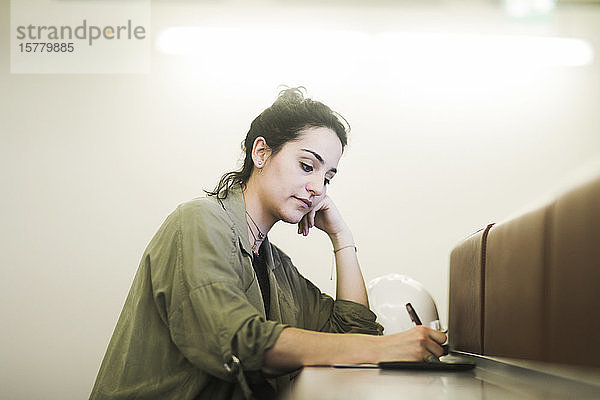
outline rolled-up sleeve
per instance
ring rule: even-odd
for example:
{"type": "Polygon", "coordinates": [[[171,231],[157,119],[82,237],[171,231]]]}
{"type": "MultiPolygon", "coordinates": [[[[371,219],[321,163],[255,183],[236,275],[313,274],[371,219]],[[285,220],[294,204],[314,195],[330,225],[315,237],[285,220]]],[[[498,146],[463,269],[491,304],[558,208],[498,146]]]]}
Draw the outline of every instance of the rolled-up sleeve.
{"type": "Polygon", "coordinates": [[[232,354],[239,359],[244,370],[258,370],[263,367],[263,352],[274,345],[280,333],[287,325],[272,321],[268,321],[261,317],[236,286],[226,282],[216,282],[194,289],[189,295],[189,300],[184,302],[171,316],[170,323],[173,341],[189,361],[211,374],[225,380],[232,379],[223,366],[232,354]]]}
{"type": "Polygon", "coordinates": [[[315,331],[335,333],[360,333],[376,335],[383,335],[383,327],[376,320],[376,316],[367,306],[348,300],[335,300],[327,294],[322,292],[312,282],[301,275],[286,254],[274,246],[277,254],[278,261],[282,266],[280,273],[281,280],[286,282],[286,288],[291,292],[299,312],[297,327],[315,331]]]}
{"type": "Polygon", "coordinates": [[[194,209],[184,209],[180,207],[169,220],[172,226],[164,229],[176,230],[169,251],[176,254],[167,258],[175,261],[174,269],[156,265],[153,271],[153,288],[155,299],[164,299],[165,313],[172,340],[187,360],[209,374],[228,381],[235,379],[225,366],[233,355],[238,358],[243,370],[261,370],[264,352],[273,346],[281,332],[287,325],[274,321],[266,321],[245,295],[245,286],[252,275],[245,271],[236,245],[237,239],[230,222],[217,212],[198,207],[194,209]]]}
{"type": "Polygon", "coordinates": [[[363,305],[358,303],[346,300],[335,300],[333,303],[333,309],[329,318],[327,318],[325,324],[320,330],[330,332],[356,333],[360,333],[376,335],[381,335],[383,331],[383,327],[376,321],[376,315],[370,309],[363,305]]]}
{"type": "Polygon", "coordinates": [[[330,296],[322,292],[310,282],[306,280],[306,297],[310,312],[304,315],[315,329],[322,332],[341,333],[359,333],[375,335],[382,335],[383,328],[380,324],[376,322],[376,315],[367,307],[361,304],[347,300],[335,300],[330,296]]]}

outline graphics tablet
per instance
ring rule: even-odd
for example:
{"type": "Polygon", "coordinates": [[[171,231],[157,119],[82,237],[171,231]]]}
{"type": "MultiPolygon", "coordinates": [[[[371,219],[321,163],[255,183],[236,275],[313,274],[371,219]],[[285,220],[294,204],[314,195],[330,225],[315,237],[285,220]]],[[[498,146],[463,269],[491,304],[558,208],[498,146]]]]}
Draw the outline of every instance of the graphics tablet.
{"type": "Polygon", "coordinates": [[[476,366],[474,363],[464,362],[421,362],[399,361],[395,361],[391,362],[381,362],[377,365],[382,369],[398,369],[421,370],[453,371],[463,371],[472,369],[476,366]]]}

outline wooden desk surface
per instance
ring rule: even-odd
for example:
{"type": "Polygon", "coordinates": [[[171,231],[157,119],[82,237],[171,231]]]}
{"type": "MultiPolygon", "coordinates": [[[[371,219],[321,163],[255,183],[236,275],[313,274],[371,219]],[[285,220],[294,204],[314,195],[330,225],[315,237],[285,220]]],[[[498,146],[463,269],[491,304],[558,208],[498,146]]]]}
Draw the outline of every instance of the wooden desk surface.
{"type": "Polygon", "coordinates": [[[284,396],[284,400],[312,400],[321,399],[334,400],[375,399],[381,400],[390,399],[484,399],[488,400],[520,398],[537,399],[600,399],[600,379],[596,382],[585,382],[506,364],[484,360],[479,360],[476,368],[470,371],[458,372],[413,371],[403,370],[383,370],[371,368],[306,367],[300,374],[290,392],[284,396]]]}

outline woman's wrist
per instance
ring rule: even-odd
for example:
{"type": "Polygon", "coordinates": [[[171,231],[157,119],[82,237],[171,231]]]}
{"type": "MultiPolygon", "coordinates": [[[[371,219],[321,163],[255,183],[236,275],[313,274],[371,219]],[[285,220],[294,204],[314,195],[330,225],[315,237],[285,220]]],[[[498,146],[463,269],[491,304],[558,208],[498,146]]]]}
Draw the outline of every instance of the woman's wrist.
{"type": "Polygon", "coordinates": [[[338,233],[332,234],[329,235],[333,248],[334,252],[344,247],[355,246],[354,238],[350,230],[346,228],[342,231],[338,233]]]}
{"type": "Polygon", "coordinates": [[[347,245],[336,248],[333,249],[333,253],[335,254],[342,250],[347,249],[353,249],[355,253],[356,251],[357,253],[357,249],[356,245],[352,244],[348,244],[350,245],[347,245]]]}
{"type": "Polygon", "coordinates": [[[364,341],[362,346],[357,351],[362,351],[363,353],[361,357],[363,361],[360,363],[377,363],[383,359],[385,350],[384,336],[368,335],[360,335],[364,341]]]}
{"type": "Polygon", "coordinates": [[[382,335],[380,336],[373,336],[374,343],[372,349],[374,354],[375,362],[385,361],[390,351],[390,347],[391,343],[389,343],[389,336],[382,335]]]}

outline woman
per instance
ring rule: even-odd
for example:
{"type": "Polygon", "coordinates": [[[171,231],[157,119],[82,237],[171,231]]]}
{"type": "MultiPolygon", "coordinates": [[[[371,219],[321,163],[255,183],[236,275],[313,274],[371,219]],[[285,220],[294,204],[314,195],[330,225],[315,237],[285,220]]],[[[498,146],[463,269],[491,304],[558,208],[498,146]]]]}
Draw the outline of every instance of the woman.
{"type": "Polygon", "coordinates": [[[419,360],[436,358],[444,353],[440,345],[447,339],[443,333],[422,327],[393,335],[381,336],[382,329],[370,310],[352,234],[325,189],[337,171],[337,165],[347,141],[346,130],[335,113],[322,103],[306,99],[298,88],[282,91],[276,101],[253,121],[244,143],[245,159],[241,170],[225,174],[209,196],[181,204],[165,221],[146,249],[93,388],[90,399],[192,399],[269,398],[288,384],[292,376],[284,374],[305,365],[328,365],[336,363],[373,363],[385,360],[419,360]],[[298,233],[306,236],[313,227],[324,230],[331,240],[337,268],[336,300],[322,293],[299,273],[285,253],[268,241],[268,232],[278,220],[299,225],[298,233]]]}

